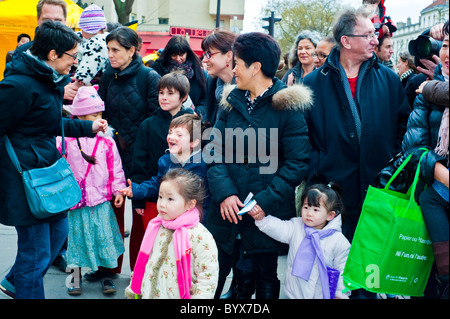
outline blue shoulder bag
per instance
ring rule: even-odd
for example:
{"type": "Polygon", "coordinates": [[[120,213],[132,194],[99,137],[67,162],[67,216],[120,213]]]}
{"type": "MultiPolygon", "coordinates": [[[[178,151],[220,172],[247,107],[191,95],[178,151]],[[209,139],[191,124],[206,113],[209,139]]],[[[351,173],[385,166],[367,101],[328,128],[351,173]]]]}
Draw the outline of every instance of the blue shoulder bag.
{"type": "Polygon", "coordinates": [[[49,167],[39,168],[23,171],[9,139],[7,135],[4,137],[6,149],[11,160],[22,178],[26,195],[30,210],[33,216],[38,219],[45,219],[66,211],[77,204],[81,199],[81,190],[65,157],[64,126],[62,122],[62,157],[49,167]]]}

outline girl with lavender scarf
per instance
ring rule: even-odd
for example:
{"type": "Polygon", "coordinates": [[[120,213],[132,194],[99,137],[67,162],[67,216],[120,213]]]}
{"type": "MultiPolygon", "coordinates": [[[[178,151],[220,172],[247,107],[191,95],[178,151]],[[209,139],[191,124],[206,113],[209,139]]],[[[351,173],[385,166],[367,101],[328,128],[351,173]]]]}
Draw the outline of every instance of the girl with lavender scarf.
{"type": "Polygon", "coordinates": [[[263,232],[274,239],[289,245],[285,286],[285,292],[289,299],[348,299],[348,294],[343,293],[344,286],[341,274],[343,272],[350,248],[350,244],[341,231],[341,215],[343,211],[343,207],[340,188],[336,183],[331,183],[327,185],[319,184],[311,186],[302,197],[302,216],[287,221],[283,221],[271,215],[267,216],[262,212],[254,209],[248,213],[255,219],[256,226],[263,232]]]}

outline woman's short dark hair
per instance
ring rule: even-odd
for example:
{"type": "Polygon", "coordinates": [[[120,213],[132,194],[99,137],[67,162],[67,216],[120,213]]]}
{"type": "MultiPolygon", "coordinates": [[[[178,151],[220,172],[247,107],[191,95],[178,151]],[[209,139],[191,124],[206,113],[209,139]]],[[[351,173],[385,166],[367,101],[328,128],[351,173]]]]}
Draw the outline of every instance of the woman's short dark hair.
{"type": "Polygon", "coordinates": [[[228,53],[226,52],[232,51],[232,46],[237,37],[235,33],[225,30],[216,29],[202,41],[201,46],[203,51],[208,51],[212,48],[219,50],[223,54],[228,53]]]}
{"type": "Polygon", "coordinates": [[[61,57],[65,52],[74,48],[81,40],[74,32],[72,29],[59,22],[55,22],[51,20],[47,20],[38,28],[32,45],[30,49],[31,53],[40,59],[46,61],[48,58],[48,54],[51,50],[55,50],[58,56],[61,57]]]}
{"type": "Polygon", "coordinates": [[[106,40],[106,44],[114,40],[118,42],[121,46],[129,50],[133,47],[136,49],[134,54],[133,59],[138,55],[138,51],[140,47],[140,42],[138,34],[133,30],[127,27],[121,27],[117,28],[113,30],[107,35],[106,40]]]}
{"type": "Polygon", "coordinates": [[[264,76],[268,78],[273,78],[277,70],[280,58],[281,52],[279,45],[271,36],[258,32],[253,32],[240,35],[233,44],[233,54],[244,61],[247,67],[248,67],[255,62],[261,62],[261,70],[264,76]]]}

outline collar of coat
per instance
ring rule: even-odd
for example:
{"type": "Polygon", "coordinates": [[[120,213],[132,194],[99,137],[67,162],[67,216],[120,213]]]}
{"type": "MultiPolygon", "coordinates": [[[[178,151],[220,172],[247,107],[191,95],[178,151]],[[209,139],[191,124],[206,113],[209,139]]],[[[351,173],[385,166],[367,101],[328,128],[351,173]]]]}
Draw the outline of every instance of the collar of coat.
{"type": "MultiPolygon", "coordinates": [[[[312,90],[301,84],[294,84],[293,86],[287,87],[279,80],[275,78],[273,86],[262,99],[271,98],[271,106],[278,111],[292,110],[299,111],[305,111],[309,110],[312,104],[312,90]]],[[[244,96],[246,91],[238,89],[236,85],[228,84],[224,88],[222,97],[220,103],[226,110],[231,110],[236,106],[231,102],[233,96],[239,97],[245,104],[245,100],[244,96]]]]}

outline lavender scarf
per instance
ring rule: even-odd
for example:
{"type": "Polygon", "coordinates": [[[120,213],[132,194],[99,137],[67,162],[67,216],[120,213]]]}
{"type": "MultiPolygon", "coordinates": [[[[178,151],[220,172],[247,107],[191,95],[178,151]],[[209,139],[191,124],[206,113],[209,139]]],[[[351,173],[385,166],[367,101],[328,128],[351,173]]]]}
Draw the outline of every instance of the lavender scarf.
{"type": "Polygon", "coordinates": [[[327,268],[320,243],[320,239],[330,236],[337,230],[333,229],[328,229],[319,231],[304,224],[305,236],[297,251],[292,268],[292,275],[308,281],[316,258],[317,256],[317,262],[322,289],[324,299],[330,299],[330,289],[327,268]]]}

